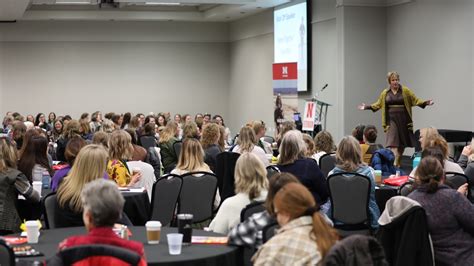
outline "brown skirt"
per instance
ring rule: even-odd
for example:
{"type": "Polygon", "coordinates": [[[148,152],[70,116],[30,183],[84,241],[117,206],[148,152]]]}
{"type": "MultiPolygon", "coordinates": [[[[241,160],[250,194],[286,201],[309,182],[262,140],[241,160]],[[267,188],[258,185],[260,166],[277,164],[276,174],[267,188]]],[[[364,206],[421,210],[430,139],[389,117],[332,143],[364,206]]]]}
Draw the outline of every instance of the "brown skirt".
{"type": "Polygon", "coordinates": [[[414,147],[416,141],[414,136],[413,131],[408,129],[408,124],[412,122],[405,108],[388,108],[388,119],[387,123],[389,126],[388,130],[386,134],[386,140],[385,147],[397,147],[401,148],[410,147],[414,147]]]}

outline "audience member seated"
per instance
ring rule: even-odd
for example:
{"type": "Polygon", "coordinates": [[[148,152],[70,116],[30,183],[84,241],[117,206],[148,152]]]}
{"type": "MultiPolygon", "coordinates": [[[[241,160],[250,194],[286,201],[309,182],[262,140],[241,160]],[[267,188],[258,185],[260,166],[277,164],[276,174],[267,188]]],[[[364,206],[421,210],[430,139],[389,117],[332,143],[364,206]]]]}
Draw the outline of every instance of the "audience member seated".
{"type": "MultiPolygon", "coordinates": [[[[143,244],[139,242],[130,240],[125,240],[119,237],[113,230],[115,222],[120,219],[125,200],[113,182],[101,179],[98,179],[85,185],[83,190],[80,195],[81,205],[83,209],[83,222],[88,232],[88,235],[82,236],[73,236],[66,239],[59,244],[59,250],[71,247],[94,244],[103,244],[115,246],[127,249],[137,253],[141,258],[139,265],[147,265],[144,250],[143,244]]],[[[97,263],[105,263],[105,261],[99,257],[90,257],[87,259],[88,265],[93,265],[97,263]]]]}
{"type": "Polygon", "coordinates": [[[124,130],[130,135],[133,148],[133,151],[131,159],[133,161],[145,161],[147,153],[146,149],[142,147],[137,144],[137,135],[135,130],[128,128],[124,130]]]}
{"type": "Polygon", "coordinates": [[[59,185],[65,176],[67,176],[73,165],[77,155],[82,148],[87,145],[87,142],[79,136],[75,136],[71,138],[66,147],[65,154],[67,165],[62,168],[56,171],[51,181],[51,189],[54,193],[58,189],[59,185]]]}
{"type": "Polygon", "coordinates": [[[241,211],[249,204],[254,201],[264,201],[267,196],[268,181],[267,179],[265,166],[263,164],[256,155],[249,153],[244,153],[237,160],[235,168],[235,189],[236,195],[225,199],[215,217],[210,224],[209,229],[215,232],[223,234],[227,234],[233,227],[239,223],[241,211]]]}
{"type": "Polygon", "coordinates": [[[474,265],[474,207],[464,195],[454,190],[443,184],[444,174],[443,167],[438,159],[432,156],[427,156],[422,159],[415,173],[415,179],[418,184],[418,188],[407,196],[419,202],[426,211],[429,229],[433,243],[435,259],[436,265],[474,265]]]}
{"type": "Polygon", "coordinates": [[[62,161],[66,161],[65,155],[64,155],[67,144],[69,140],[70,139],[75,136],[81,136],[81,130],[80,123],[76,120],[72,120],[68,122],[68,123],[64,125],[64,131],[62,136],[58,139],[57,143],[56,154],[57,160],[62,161]]]}
{"type": "Polygon", "coordinates": [[[123,130],[116,130],[111,133],[109,144],[109,160],[107,166],[107,172],[110,178],[116,182],[120,187],[133,186],[140,180],[141,176],[141,172],[136,172],[132,173],[128,168],[126,162],[132,158],[133,152],[133,148],[130,135],[123,130]]]}
{"type": "Polygon", "coordinates": [[[333,138],[331,134],[327,131],[323,130],[323,131],[318,132],[314,138],[315,148],[315,154],[311,157],[314,159],[319,163],[320,158],[325,154],[329,154],[334,152],[334,147],[335,147],[333,138]]]}
{"type": "Polygon", "coordinates": [[[268,194],[264,204],[266,210],[262,212],[253,214],[249,218],[233,227],[229,233],[229,245],[243,246],[253,248],[255,249],[260,247],[263,243],[262,236],[263,236],[262,231],[264,227],[273,223],[276,222],[273,204],[273,199],[276,193],[285,185],[289,183],[299,183],[298,179],[293,175],[289,173],[278,173],[270,177],[268,194]]]}
{"type": "Polygon", "coordinates": [[[474,182],[474,141],[471,141],[471,144],[464,147],[461,155],[458,161],[458,163],[464,170],[465,175],[469,177],[470,182],[474,182]]]}
{"type": "Polygon", "coordinates": [[[15,232],[19,232],[21,221],[15,205],[19,194],[23,195],[28,200],[34,202],[39,202],[40,196],[37,191],[34,190],[26,176],[16,169],[17,159],[17,152],[15,144],[11,142],[9,138],[4,135],[0,135],[0,215],[0,235],[10,234],[15,232]]]}
{"type": "Polygon", "coordinates": [[[151,147],[157,147],[157,139],[155,136],[155,126],[157,126],[153,123],[149,123],[144,125],[142,132],[141,130],[142,135],[140,137],[140,142],[143,148],[144,147],[146,151],[147,150],[151,147]]]}
{"type": "Polygon", "coordinates": [[[276,217],[278,222],[281,227],[275,235],[259,249],[252,259],[254,265],[319,265],[331,247],[335,244],[338,239],[336,231],[327,224],[322,215],[318,212],[319,208],[312,195],[303,185],[296,183],[291,183],[286,185],[277,192],[273,201],[276,217]]]}
{"type": "Polygon", "coordinates": [[[160,151],[161,158],[165,173],[169,173],[173,169],[174,169],[177,163],[178,159],[174,149],[174,143],[178,141],[177,137],[179,133],[177,124],[173,122],[169,122],[166,127],[160,135],[159,143],[160,151]]]}
{"type": "Polygon", "coordinates": [[[61,120],[58,119],[54,121],[52,129],[49,135],[50,142],[57,143],[63,132],[64,128],[63,123],[61,120]]]}
{"type": "Polygon", "coordinates": [[[241,153],[249,152],[255,154],[262,162],[265,166],[269,166],[269,161],[266,156],[265,151],[260,147],[256,145],[257,139],[253,130],[253,129],[247,126],[241,128],[237,142],[237,145],[233,147],[230,151],[232,152],[241,153]]]}
{"type": "Polygon", "coordinates": [[[10,134],[13,140],[16,142],[16,146],[17,150],[20,150],[22,148],[24,137],[26,133],[27,129],[23,121],[14,121],[12,127],[11,133],[10,134]]]}
{"type": "Polygon", "coordinates": [[[364,162],[370,166],[373,155],[376,150],[383,149],[383,145],[379,144],[376,144],[377,136],[377,132],[378,134],[376,127],[372,125],[367,125],[364,130],[363,135],[363,137],[364,143],[359,145],[361,146],[363,162],[364,162]]]}
{"type": "Polygon", "coordinates": [[[224,151],[225,151],[227,147],[229,147],[228,143],[225,136],[225,130],[224,126],[220,125],[219,126],[219,133],[220,131],[219,137],[218,144],[221,150],[224,151]]]}
{"type": "MultiPolygon", "coordinates": [[[[306,134],[302,134],[303,140],[305,142],[306,148],[305,157],[308,158],[313,158],[313,157],[315,154],[315,148],[313,139],[310,135],[305,133],[306,134]]],[[[318,162],[317,160],[316,162],[318,162]]]]}
{"type": "Polygon", "coordinates": [[[84,147],[80,150],[68,175],[64,178],[59,187],[57,193],[57,203],[56,207],[59,209],[54,213],[58,214],[53,218],[58,227],[83,226],[82,215],[83,207],[80,198],[80,194],[86,184],[96,179],[102,178],[106,169],[108,154],[102,146],[92,144],[84,147]]]}
{"type": "MultiPolygon", "coordinates": [[[[204,152],[200,143],[198,139],[192,138],[186,138],[183,142],[178,162],[175,169],[171,170],[171,174],[182,175],[191,172],[212,172],[208,165],[204,161],[204,152]]],[[[220,203],[220,195],[217,189],[214,204],[214,208],[217,209],[220,203]]]]}
{"type": "Polygon", "coordinates": [[[278,130],[278,134],[276,135],[277,147],[280,147],[281,142],[284,136],[288,131],[295,130],[296,128],[295,122],[293,121],[283,121],[285,122],[281,123],[277,129],[278,130]]]}
{"type": "Polygon", "coordinates": [[[108,144],[110,136],[109,133],[107,133],[103,131],[98,131],[94,133],[92,140],[92,144],[102,145],[104,149],[108,150],[108,144]]]}
{"type": "Polygon", "coordinates": [[[277,167],[282,172],[288,172],[296,176],[304,186],[306,186],[312,194],[317,203],[322,206],[329,198],[326,181],[318,165],[314,159],[309,158],[305,158],[306,145],[303,140],[302,133],[297,130],[291,130],[286,133],[283,138],[280,147],[280,155],[277,167]]]}
{"type": "MultiPolygon", "coordinates": [[[[380,211],[376,202],[375,195],[375,182],[374,173],[373,169],[366,165],[362,161],[361,154],[361,150],[359,142],[354,137],[350,136],[345,136],[341,141],[338,146],[336,153],[336,166],[328,175],[344,172],[355,172],[368,177],[370,180],[371,187],[370,188],[369,209],[370,219],[371,228],[375,230],[379,228],[378,220],[380,215],[380,211]]],[[[338,221],[333,221],[336,223],[338,221]]]]}
{"type": "Polygon", "coordinates": [[[224,151],[218,144],[220,136],[220,132],[219,127],[216,123],[208,123],[203,129],[203,131],[201,139],[201,143],[205,153],[205,157],[204,159],[205,163],[209,166],[212,171],[215,171],[216,165],[216,158],[218,154],[224,151]]]}
{"type": "Polygon", "coordinates": [[[358,144],[363,144],[364,142],[363,136],[364,134],[365,125],[360,125],[359,123],[352,131],[352,136],[360,143],[358,144]]]}
{"type": "Polygon", "coordinates": [[[34,121],[35,126],[45,130],[46,131],[50,131],[51,129],[50,125],[46,122],[46,118],[44,114],[42,113],[38,113],[36,117],[35,122],[34,121]]]}
{"type": "Polygon", "coordinates": [[[214,115],[213,119],[216,123],[224,128],[224,132],[223,137],[225,141],[225,144],[229,146],[232,145],[232,136],[229,128],[225,126],[224,120],[222,116],[220,115],[214,115]]]}
{"type": "Polygon", "coordinates": [[[200,130],[197,125],[194,121],[190,121],[185,123],[182,130],[183,130],[182,135],[182,139],[191,138],[201,139],[200,138],[201,134],[200,130]]]}
{"type": "Polygon", "coordinates": [[[252,130],[253,129],[257,139],[257,145],[264,150],[266,154],[273,154],[271,143],[269,143],[263,140],[263,138],[266,134],[266,127],[264,122],[260,120],[256,120],[251,123],[252,130]]]}
{"type": "MultiPolygon", "coordinates": [[[[427,148],[438,147],[442,153],[442,155],[444,159],[443,167],[445,172],[452,172],[464,174],[463,170],[458,164],[448,160],[449,156],[448,144],[444,138],[441,135],[437,134],[432,134],[434,135],[424,137],[419,141],[422,143],[422,147],[423,149],[422,154],[427,148]]],[[[410,174],[411,178],[415,176],[416,168],[417,167],[415,167],[410,174]]]]}
{"type": "MultiPolygon", "coordinates": [[[[47,153],[48,141],[44,135],[40,135],[36,133],[24,143],[24,150],[22,147],[21,155],[20,159],[18,163],[18,170],[25,174],[30,182],[37,181],[42,181],[43,175],[46,171],[51,177],[54,173],[50,165],[47,153]]],[[[36,131],[34,128],[31,132],[36,131]]]]}
{"type": "Polygon", "coordinates": [[[95,111],[97,112],[92,113],[91,118],[90,127],[92,132],[94,133],[99,131],[103,129],[101,128],[102,120],[102,113],[99,111],[95,111]]]}

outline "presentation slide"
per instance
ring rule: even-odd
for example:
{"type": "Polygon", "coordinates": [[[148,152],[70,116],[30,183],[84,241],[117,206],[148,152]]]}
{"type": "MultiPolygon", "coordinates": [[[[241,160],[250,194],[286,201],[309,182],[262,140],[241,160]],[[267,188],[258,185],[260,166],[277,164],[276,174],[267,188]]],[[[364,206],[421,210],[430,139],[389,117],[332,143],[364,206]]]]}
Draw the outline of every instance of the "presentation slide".
{"type": "Polygon", "coordinates": [[[308,34],[307,29],[307,5],[306,1],[301,3],[275,10],[274,13],[274,62],[276,63],[297,62],[298,76],[298,91],[307,91],[308,70],[307,63],[308,58],[307,54],[307,38],[308,34]]]}

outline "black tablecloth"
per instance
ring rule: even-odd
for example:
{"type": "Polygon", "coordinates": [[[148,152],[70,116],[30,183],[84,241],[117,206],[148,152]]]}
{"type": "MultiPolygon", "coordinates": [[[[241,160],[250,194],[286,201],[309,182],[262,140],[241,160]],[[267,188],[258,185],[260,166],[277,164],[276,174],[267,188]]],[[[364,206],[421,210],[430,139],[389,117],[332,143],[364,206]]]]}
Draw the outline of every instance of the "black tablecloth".
{"type": "Polygon", "coordinates": [[[146,191],[144,192],[121,192],[124,197],[125,201],[124,207],[124,211],[135,226],[143,226],[149,220],[150,214],[150,203],[148,195],[146,191]]]}
{"type": "MultiPolygon", "coordinates": [[[[237,265],[238,248],[225,245],[195,244],[182,247],[182,254],[175,256],[169,255],[166,234],[177,232],[177,228],[173,228],[163,227],[159,245],[150,245],[146,244],[146,232],[145,227],[130,227],[132,235],[129,239],[144,243],[145,254],[148,265],[179,265],[206,266],[237,265]]],[[[46,255],[41,257],[23,258],[19,261],[23,264],[28,261],[43,261],[55,255],[57,251],[58,245],[61,241],[69,236],[76,235],[85,235],[87,230],[83,227],[74,227],[72,228],[66,228],[47,230],[42,230],[38,244],[27,244],[46,255]]],[[[212,232],[208,232],[201,230],[193,230],[193,235],[206,236],[221,236],[212,232]]]]}

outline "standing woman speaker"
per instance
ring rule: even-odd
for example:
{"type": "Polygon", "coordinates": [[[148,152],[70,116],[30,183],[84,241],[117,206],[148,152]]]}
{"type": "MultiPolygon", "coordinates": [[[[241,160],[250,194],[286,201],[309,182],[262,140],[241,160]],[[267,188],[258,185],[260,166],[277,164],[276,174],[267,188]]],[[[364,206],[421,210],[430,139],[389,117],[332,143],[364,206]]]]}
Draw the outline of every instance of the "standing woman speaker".
{"type": "Polygon", "coordinates": [[[395,155],[395,166],[400,168],[401,157],[406,147],[414,147],[416,141],[413,132],[412,106],[417,106],[424,108],[428,105],[432,105],[435,103],[431,100],[421,100],[408,88],[400,84],[399,74],[396,72],[389,72],[387,75],[387,79],[389,87],[383,90],[376,102],[370,105],[363,103],[357,107],[361,110],[365,110],[369,109],[375,112],[382,108],[382,126],[386,134],[386,141],[385,146],[393,151],[395,155]]]}

